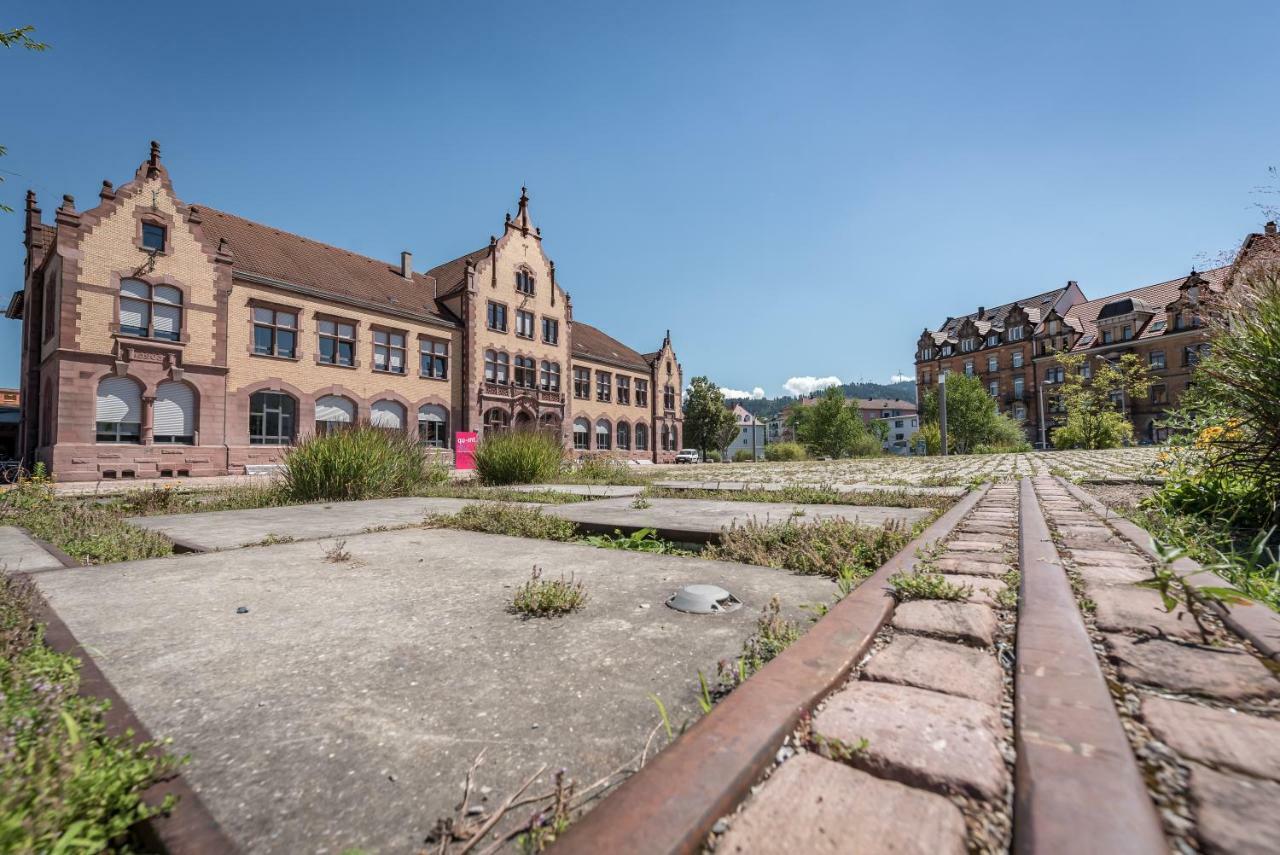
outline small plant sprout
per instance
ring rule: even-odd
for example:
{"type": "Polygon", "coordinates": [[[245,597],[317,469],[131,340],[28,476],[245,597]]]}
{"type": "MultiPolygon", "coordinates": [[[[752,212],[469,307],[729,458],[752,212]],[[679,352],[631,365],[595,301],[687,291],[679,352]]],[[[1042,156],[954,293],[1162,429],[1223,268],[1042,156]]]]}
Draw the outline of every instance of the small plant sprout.
{"type": "Polygon", "coordinates": [[[638,510],[643,510],[652,507],[650,502],[644,495],[640,495],[635,498],[631,504],[631,508],[638,510]]]}
{"type": "Polygon", "coordinates": [[[947,580],[942,574],[914,572],[912,573],[897,573],[890,577],[889,582],[895,597],[900,601],[928,599],[954,601],[965,601],[974,590],[968,585],[957,585],[947,580]]]}
{"type": "Polygon", "coordinates": [[[510,610],[527,618],[561,616],[580,609],[585,605],[588,598],[583,582],[574,578],[572,573],[568,579],[546,580],[542,579],[542,570],[535,565],[530,579],[517,590],[510,610]]]}
{"type": "Polygon", "coordinates": [[[657,554],[687,554],[682,550],[678,549],[669,542],[658,537],[656,529],[650,528],[643,528],[624,536],[620,530],[615,530],[615,535],[593,535],[585,537],[583,541],[599,548],[656,553],[657,554]]]}
{"type": "Polygon", "coordinates": [[[1203,621],[1205,603],[1220,605],[1244,605],[1253,602],[1254,598],[1233,588],[1224,586],[1198,586],[1190,580],[1203,571],[1197,570],[1180,575],[1172,566],[1187,554],[1185,549],[1153,543],[1158,559],[1152,569],[1152,578],[1136,584],[1140,586],[1156,590],[1166,611],[1171,614],[1180,604],[1185,605],[1185,613],[1189,614],[1194,622],[1203,642],[1208,643],[1210,639],[1208,629],[1203,621]]]}
{"type": "Polygon", "coordinates": [[[351,560],[352,556],[350,552],[345,549],[346,539],[338,540],[330,547],[325,550],[325,560],[331,563],[343,563],[351,560]]]}

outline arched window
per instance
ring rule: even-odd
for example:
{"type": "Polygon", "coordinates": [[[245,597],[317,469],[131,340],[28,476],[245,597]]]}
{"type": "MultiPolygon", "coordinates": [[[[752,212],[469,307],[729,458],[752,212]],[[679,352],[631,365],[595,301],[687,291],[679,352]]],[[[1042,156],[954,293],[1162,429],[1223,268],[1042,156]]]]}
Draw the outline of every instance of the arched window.
{"type": "Polygon", "coordinates": [[[631,444],[631,433],[630,426],[624,422],[619,422],[616,427],[616,447],[620,450],[630,450],[631,444]]]}
{"type": "Polygon", "coordinates": [[[590,421],[585,418],[577,418],[573,424],[573,445],[576,450],[589,450],[590,421]]]}
{"type": "Polygon", "coordinates": [[[648,429],[646,424],[642,423],[638,423],[635,427],[635,449],[638,451],[648,451],[648,429]]]}
{"type": "Polygon", "coordinates": [[[660,441],[660,446],[661,450],[669,450],[670,446],[670,434],[669,427],[664,423],[661,428],[660,441]]]}
{"type": "Polygon", "coordinates": [[[370,423],[375,427],[393,430],[405,430],[406,416],[405,407],[397,401],[383,399],[375,402],[371,408],[370,423]]]}
{"type": "Polygon", "coordinates": [[[506,385],[509,381],[509,357],[504,351],[485,350],[485,381],[506,385]]]}
{"type": "Polygon", "coordinates": [[[172,341],[179,340],[182,326],[182,293],[175,287],[164,285],[151,285],[138,279],[123,279],[120,286],[119,321],[120,332],[129,335],[148,337],[172,341]]]}
{"type": "Polygon", "coordinates": [[[514,377],[514,385],[526,388],[536,388],[536,361],[531,357],[516,356],[515,360],[514,377]]]}
{"type": "Polygon", "coordinates": [[[540,386],[542,390],[552,392],[559,392],[560,388],[560,381],[561,373],[559,363],[543,360],[540,365],[540,386]]]}
{"type": "Polygon", "coordinates": [[[139,443],[141,439],[141,389],[134,380],[123,377],[112,376],[103,378],[97,387],[96,406],[96,441],[106,443],[139,443]]]}
{"type": "Polygon", "coordinates": [[[448,433],[448,412],[443,406],[428,404],[418,408],[418,424],[419,442],[424,445],[439,448],[449,448],[448,433]]]}
{"type": "Polygon", "coordinates": [[[535,281],[531,272],[522,268],[516,272],[516,290],[521,293],[531,295],[535,294],[535,281]]]}
{"type": "Polygon", "coordinates": [[[557,413],[552,412],[548,412],[541,415],[539,419],[539,425],[545,429],[558,430],[561,419],[557,413]]]}
{"type": "Polygon", "coordinates": [[[184,383],[173,381],[166,381],[158,385],[152,411],[152,434],[154,443],[192,444],[194,439],[195,394],[193,388],[184,383]]]}
{"type": "Polygon", "coordinates": [[[349,399],[339,396],[330,395],[317,398],[315,404],[315,432],[320,436],[353,423],[355,419],[355,405],[349,399]]]}
{"type": "Polygon", "coordinates": [[[595,448],[599,450],[609,450],[611,446],[612,427],[610,423],[607,419],[601,419],[596,422],[595,439],[595,448]]]}
{"type": "Polygon", "coordinates": [[[492,408],[484,413],[483,424],[486,431],[499,431],[507,429],[510,424],[510,415],[505,411],[498,408],[492,408]]]}
{"type": "Polygon", "coordinates": [[[297,403],[290,395],[278,392],[260,391],[253,394],[250,399],[249,427],[250,443],[266,445],[286,445],[294,443],[297,403]]]}

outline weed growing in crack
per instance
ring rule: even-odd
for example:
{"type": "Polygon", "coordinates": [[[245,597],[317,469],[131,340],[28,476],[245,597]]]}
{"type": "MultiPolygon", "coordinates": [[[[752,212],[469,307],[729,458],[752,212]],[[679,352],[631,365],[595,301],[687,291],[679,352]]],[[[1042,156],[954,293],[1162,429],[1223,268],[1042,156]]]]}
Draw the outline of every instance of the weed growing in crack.
{"type": "Polygon", "coordinates": [[[1011,570],[1001,577],[1001,580],[1007,587],[998,593],[995,598],[999,606],[1003,608],[1015,609],[1018,603],[1021,575],[1018,570],[1011,570]]]}
{"type": "Polygon", "coordinates": [[[895,597],[900,601],[927,600],[964,601],[973,593],[973,586],[955,584],[939,573],[919,572],[908,573],[900,572],[890,577],[889,582],[895,597]]]}
{"type": "Polygon", "coordinates": [[[543,539],[558,541],[571,541],[577,536],[576,527],[571,521],[544,514],[536,505],[504,504],[467,505],[455,514],[439,514],[428,516],[424,524],[431,528],[449,528],[519,537],[543,539]]]}
{"type": "Polygon", "coordinates": [[[651,503],[643,494],[634,499],[630,506],[631,508],[639,510],[647,509],[651,507],[651,503]]]}
{"type": "Polygon", "coordinates": [[[568,579],[562,577],[556,580],[543,580],[541,568],[534,566],[530,580],[517,589],[511,607],[511,611],[527,618],[560,616],[583,608],[588,598],[583,581],[575,579],[572,573],[568,579]]]}
{"type": "Polygon", "coordinates": [[[872,573],[904,546],[911,538],[911,528],[894,522],[879,526],[866,526],[840,519],[826,519],[802,524],[791,521],[778,525],[752,519],[743,524],[723,530],[720,543],[711,545],[702,553],[704,558],[789,569],[802,574],[837,577],[842,569],[847,569],[864,578],[872,573]]]}
{"type": "Polygon", "coordinates": [[[1189,580],[1202,571],[1198,569],[1186,574],[1179,574],[1173,568],[1173,564],[1187,553],[1184,549],[1156,544],[1155,548],[1159,557],[1152,570],[1152,578],[1138,583],[1139,586],[1156,590],[1166,611],[1171,614],[1180,604],[1185,605],[1185,612],[1191,616],[1204,643],[1210,643],[1209,632],[1203,621],[1205,604],[1226,605],[1247,605],[1256,599],[1233,588],[1222,586],[1199,586],[1189,580]]]}
{"type": "Polygon", "coordinates": [[[350,561],[352,557],[351,553],[345,549],[346,540],[342,539],[335,542],[332,546],[325,550],[325,561],[332,563],[344,563],[350,561]]]}
{"type": "Polygon", "coordinates": [[[671,542],[658,537],[656,529],[650,528],[643,528],[624,536],[620,530],[615,530],[615,536],[605,534],[586,536],[582,541],[599,548],[666,554],[686,555],[691,554],[674,546],[671,542]]]}

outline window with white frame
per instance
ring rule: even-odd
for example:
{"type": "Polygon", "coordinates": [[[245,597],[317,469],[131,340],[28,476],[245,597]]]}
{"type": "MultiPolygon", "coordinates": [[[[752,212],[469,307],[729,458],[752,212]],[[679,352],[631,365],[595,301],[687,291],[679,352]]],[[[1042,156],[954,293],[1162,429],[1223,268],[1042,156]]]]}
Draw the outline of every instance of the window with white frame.
{"type": "Polygon", "coordinates": [[[96,396],[96,443],[140,443],[142,415],[141,388],[134,380],[126,377],[110,376],[102,379],[98,384],[96,396]]]}
{"type": "Polygon", "coordinates": [[[428,404],[420,407],[418,411],[418,431],[419,443],[425,446],[437,448],[449,448],[448,423],[448,412],[442,405],[428,404]]]}
{"type": "Polygon", "coordinates": [[[170,341],[180,341],[182,326],[182,292],[175,287],[164,285],[151,285],[139,279],[123,279],[120,286],[119,309],[119,331],[124,334],[170,341]]]}

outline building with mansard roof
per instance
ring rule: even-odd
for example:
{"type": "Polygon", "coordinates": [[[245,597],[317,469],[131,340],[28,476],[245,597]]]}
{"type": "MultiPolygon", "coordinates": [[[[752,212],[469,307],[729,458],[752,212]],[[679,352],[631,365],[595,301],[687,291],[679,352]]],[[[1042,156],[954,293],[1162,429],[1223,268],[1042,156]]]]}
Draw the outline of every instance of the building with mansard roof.
{"type": "Polygon", "coordinates": [[[607,452],[627,460],[661,462],[674,459],[682,437],[682,372],[668,332],[656,349],[641,353],[576,318],[522,190],[516,214],[481,249],[418,273],[408,251],[396,262],[381,261],[178,198],[155,142],[148,157],[123,187],[104,181],[95,205],[82,211],[68,195],[46,223],[33,192],[26,196],[24,285],[9,301],[6,316],[21,320],[21,410],[17,452],[28,465],[43,461],[61,481],[238,473],[279,464],[289,447],[306,435],[362,421],[415,434],[425,446],[449,450],[458,431],[486,432],[535,427],[555,432],[577,452],[607,452]]]}

